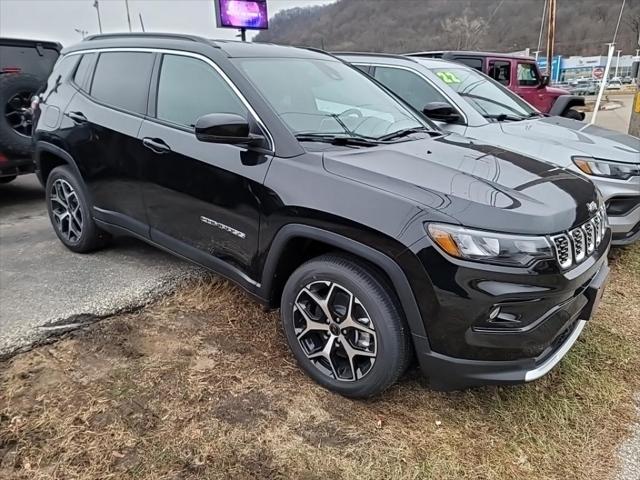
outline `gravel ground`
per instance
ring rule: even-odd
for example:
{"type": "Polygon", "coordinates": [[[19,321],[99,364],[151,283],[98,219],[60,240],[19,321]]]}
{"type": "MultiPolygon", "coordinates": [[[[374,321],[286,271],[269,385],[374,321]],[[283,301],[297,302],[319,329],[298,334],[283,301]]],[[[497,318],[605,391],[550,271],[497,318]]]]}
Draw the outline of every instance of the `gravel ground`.
{"type": "Polygon", "coordinates": [[[637,421],[633,427],[633,435],[623,443],[618,453],[621,463],[621,467],[615,480],[640,480],[640,394],[637,394],[636,401],[637,421]]]}
{"type": "Polygon", "coordinates": [[[0,341],[0,355],[10,353],[68,328],[67,324],[88,322],[100,317],[136,308],[171,289],[182,280],[201,273],[198,268],[135,240],[118,240],[113,246],[102,251],[87,255],[74,254],[62,246],[51,228],[43,200],[43,191],[34,175],[27,175],[7,185],[0,185],[0,341]]]}

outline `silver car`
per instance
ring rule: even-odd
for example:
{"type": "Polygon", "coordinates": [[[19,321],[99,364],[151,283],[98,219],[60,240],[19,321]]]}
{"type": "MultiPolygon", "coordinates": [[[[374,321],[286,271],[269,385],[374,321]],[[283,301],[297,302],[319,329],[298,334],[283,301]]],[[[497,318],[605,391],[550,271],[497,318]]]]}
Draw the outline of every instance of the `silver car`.
{"type": "Polygon", "coordinates": [[[604,196],[615,245],[629,244],[640,239],[640,138],[566,118],[545,116],[515,94],[479,71],[461,64],[437,59],[380,54],[338,54],[339,57],[371,75],[414,107],[438,123],[444,130],[453,132],[567,168],[585,174],[598,186],[604,196]]]}

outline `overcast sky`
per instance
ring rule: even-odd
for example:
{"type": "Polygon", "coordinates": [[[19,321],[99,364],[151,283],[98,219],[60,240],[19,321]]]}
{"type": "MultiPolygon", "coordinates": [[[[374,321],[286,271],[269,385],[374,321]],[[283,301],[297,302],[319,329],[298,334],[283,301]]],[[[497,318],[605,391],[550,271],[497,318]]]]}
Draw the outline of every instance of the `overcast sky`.
{"type": "MultiPolygon", "coordinates": [[[[65,47],[81,40],[81,35],[73,29],[86,30],[91,34],[98,33],[97,13],[93,6],[94,0],[0,0],[0,36],[60,41],[65,47]]],[[[139,13],[141,13],[147,31],[177,32],[197,34],[210,38],[233,39],[238,30],[215,28],[214,0],[129,0],[132,25],[133,31],[140,31],[139,13]]],[[[99,0],[103,32],[127,31],[128,27],[124,0],[99,0]]],[[[278,11],[289,8],[331,3],[336,0],[268,0],[269,16],[273,16],[278,11]]]]}

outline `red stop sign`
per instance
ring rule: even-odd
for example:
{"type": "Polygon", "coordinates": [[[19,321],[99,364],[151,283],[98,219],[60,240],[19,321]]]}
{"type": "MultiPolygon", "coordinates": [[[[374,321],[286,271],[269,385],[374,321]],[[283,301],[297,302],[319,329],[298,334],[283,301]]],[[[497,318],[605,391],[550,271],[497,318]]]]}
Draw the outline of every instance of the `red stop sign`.
{"type": "Polygon", "coordinates": [[[604,75],[604,69],[600,67],[597,67],[593,69],[592,74],[595,79],[602,79],[604,75]]]}

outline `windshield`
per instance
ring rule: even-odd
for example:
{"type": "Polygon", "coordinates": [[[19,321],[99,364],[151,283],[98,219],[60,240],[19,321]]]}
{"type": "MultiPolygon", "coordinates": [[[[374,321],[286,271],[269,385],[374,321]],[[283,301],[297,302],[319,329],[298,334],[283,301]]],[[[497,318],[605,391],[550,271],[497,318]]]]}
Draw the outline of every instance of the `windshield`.
{"type": "Polygon", "coordinates": [[[508,89],[500,85],[482,73],[472,69],[455,68],[436,68],[432,70],[436,75],[459,94],[464,97],[485,117],[495,117],[503,115],[510,117],[529,117],[540,113],[508,89]]]}
{"type": "Polygon", "coordinates": [[[304,58],[238,58],[234,61],[294,133],[300,135],[312,134],[323,135],[347,135],[376,140],[407,129],[422,128],[437,130],[435,126],[422,119],[363,74],[339,61],[304,58]]]}

